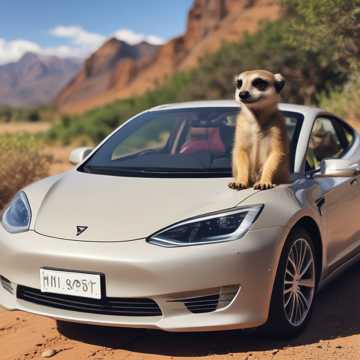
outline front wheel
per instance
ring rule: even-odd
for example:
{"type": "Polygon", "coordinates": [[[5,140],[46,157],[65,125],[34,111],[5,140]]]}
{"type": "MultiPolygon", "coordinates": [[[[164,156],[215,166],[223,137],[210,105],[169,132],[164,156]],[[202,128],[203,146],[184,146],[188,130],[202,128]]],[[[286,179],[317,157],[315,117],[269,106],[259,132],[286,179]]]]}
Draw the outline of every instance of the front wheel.
{"type": "Polygon", "coordinates": [[[301,228],[295,228],[290,234],[283,249],[276,277],[272,295],[269,318],[267,323],[260,329],[267,335],[278,338],[290,338],[298,335],[304,328],[308,322],[311,316],[317,285],[317,265],[314,245],[311,237],[305,229],[301,228]]]}

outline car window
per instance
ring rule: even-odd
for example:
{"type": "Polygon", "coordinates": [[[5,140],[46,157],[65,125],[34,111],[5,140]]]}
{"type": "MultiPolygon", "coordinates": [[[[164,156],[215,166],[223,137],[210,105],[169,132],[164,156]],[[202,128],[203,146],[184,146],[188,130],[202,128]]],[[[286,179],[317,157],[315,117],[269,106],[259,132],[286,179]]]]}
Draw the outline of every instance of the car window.
{"type": "MultiPolygon", "coordinates": [[[[182,109],[145,112],[132,120],[121,128],[107,141],[96,152],[84,165],[87,171],[117,174],[124,173],[128,176],[144,174],[157,174],[174,176],[184,174],[202,174],[202,176],[231,176],[232,168],[232,152],[236,120],[239,110],[238,108],[197,108],[193,109],[182,109]]],[[[290,151],[292,159],[295,151],[298,136],[303,120],[303,115],[295,112],[283,112],[286,122],[291,147],[290,151]]]]}
{"type": "Polygon", "coordinates": [[[350,148],[353,143],[354,139],[354,133],[351,127],[349,126],[345,123],[336,119],[333,119],[333,122],[338,134],[339,138],[339,140],[345,153],[349,148],[350,148]]]}
{"type": "Polygon", "coordinates": [[[169,139],[170,135],[174,132],[177,125],[177,121],[169,121],[166,117],[162,118],[161,117],[154,121],[146,123],[136,132],[135,136],[131,136],[126,138],[115,147],[111,156],[111,160],[116,160],[122,157],[144,151],[159,150],[165,147],[169,139]]]}
{"type": "Polygon", "coordinates": [[[332,159],[341,158],[349,148],[351,146],[353,139],[353,134],[350,128],[336,119],[324,117],[318,117],[315,121],[311,134],[308,147],[306,161],[307,170],[315,170],[319,169],[321,160],[326,159],[332,159]]]}

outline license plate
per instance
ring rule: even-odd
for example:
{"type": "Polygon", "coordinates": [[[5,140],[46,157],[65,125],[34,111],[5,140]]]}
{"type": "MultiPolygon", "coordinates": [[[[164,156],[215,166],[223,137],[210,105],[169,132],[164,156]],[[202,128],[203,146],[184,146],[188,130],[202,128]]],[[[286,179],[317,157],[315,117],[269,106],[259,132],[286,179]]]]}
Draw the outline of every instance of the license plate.
{"type": "Polygon", "coordinates": [[[53,293],[57,294],[97,299],[101,299],[102,295],[101,290],[101,274],[93,274],[77,272],[57,270],[41,268],[40,270],[41,292],[53,293]]]}

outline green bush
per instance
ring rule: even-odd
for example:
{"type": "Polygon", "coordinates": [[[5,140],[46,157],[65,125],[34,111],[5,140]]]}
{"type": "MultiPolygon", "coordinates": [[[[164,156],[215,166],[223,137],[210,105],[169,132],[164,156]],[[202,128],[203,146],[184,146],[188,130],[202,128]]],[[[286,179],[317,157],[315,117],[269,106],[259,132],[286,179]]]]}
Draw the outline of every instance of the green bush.
{"type": "Polygon", "coordinates": [[[343,83],[348,76],[333,59],[324,60],[321,54],[315,51],[303,48],[300,42],[296,45],[290,44],[286,35],[289,27],[289,18],[274,22],[264,24],[261,31],[255,34],[246,36],[242,42],[235,44],[226,44],[217,52],[211,56],[204,58],[200,66],[193,74],[191,85],[186,90],[189,97],[205,99],[212,98],[233,98],[233,91],[232,80],[235,75],[245,70],[261,68],[282,73],[287,83],[282,94],[284,101],[288,102],[312,104],[317,102],[317,97],[320,92],[327,92],[332,87],[343,83]]]}
{"type": "Polygon", "coordinates": [[[7,203],[18,190],[30,183],[48,175],[50,162],[50,158],[43,153],[41,149],[41,143],[33,137],[25,134],[23,135],[0,135],[0,210],[7,203]]]}
{"type": "Polygon", "coordinates": [[[336,89],[332,91],[328,97],[324,96],[320,99],[320,103],[321,107],[338,115],[343,117],[354,126],[360,129],[360,72],[355,72],[352,76],[346,85],[342,88],[336,89]]]}
{"type": "Polygon", "coordinates": [[[0,123],[3,122],[7,123],[10,122],[35,122],[44,121],[51,122],[59,116],[55,113],[55,109],[50,106],[43,106],[34,108],[20,107],[16,107],[8,106],[2,105],[4,106],[0,106],[0,123]]]}
{"type": "Polygon", "coordinates": [[[290,41],[294,44],[301,44],[306,49],[314,50],[321,54],[324,60],[333,59],[341,66],[346,69],[354,63],[359,61],[360,51],[360,0],[281,0],[287,11],[290,18],[290,25],[287,34],[290,41]]]}

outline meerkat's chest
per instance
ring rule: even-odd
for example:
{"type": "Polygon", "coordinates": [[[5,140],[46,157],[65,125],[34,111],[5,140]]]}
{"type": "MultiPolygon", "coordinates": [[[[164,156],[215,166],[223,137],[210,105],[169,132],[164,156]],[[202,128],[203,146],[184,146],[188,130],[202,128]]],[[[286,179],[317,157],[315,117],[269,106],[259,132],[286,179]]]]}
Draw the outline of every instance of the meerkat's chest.
{"type": "Polygon", "coordinates": [[[257,147],[257,149],[252,149],[254,150],[252,151],[257,153],[257,160],[256,164],[260,167],[262,168],[265,162],[269,156],[271,151],[271,137],[268,135],[264,136],[260,135],[259,134],[258,139],[256,146],[254,143],[254,147],[257,147]]]}
{"type": "Polygon", "coordinates": [[[241,136],[243,145],[247,150],[248,155],[253,166],[253,170],[263,166],[271,151],[271,137],[269,133],[261,132],[257,124],[247,124],[249,125],[243,128],[241,136]]]}

